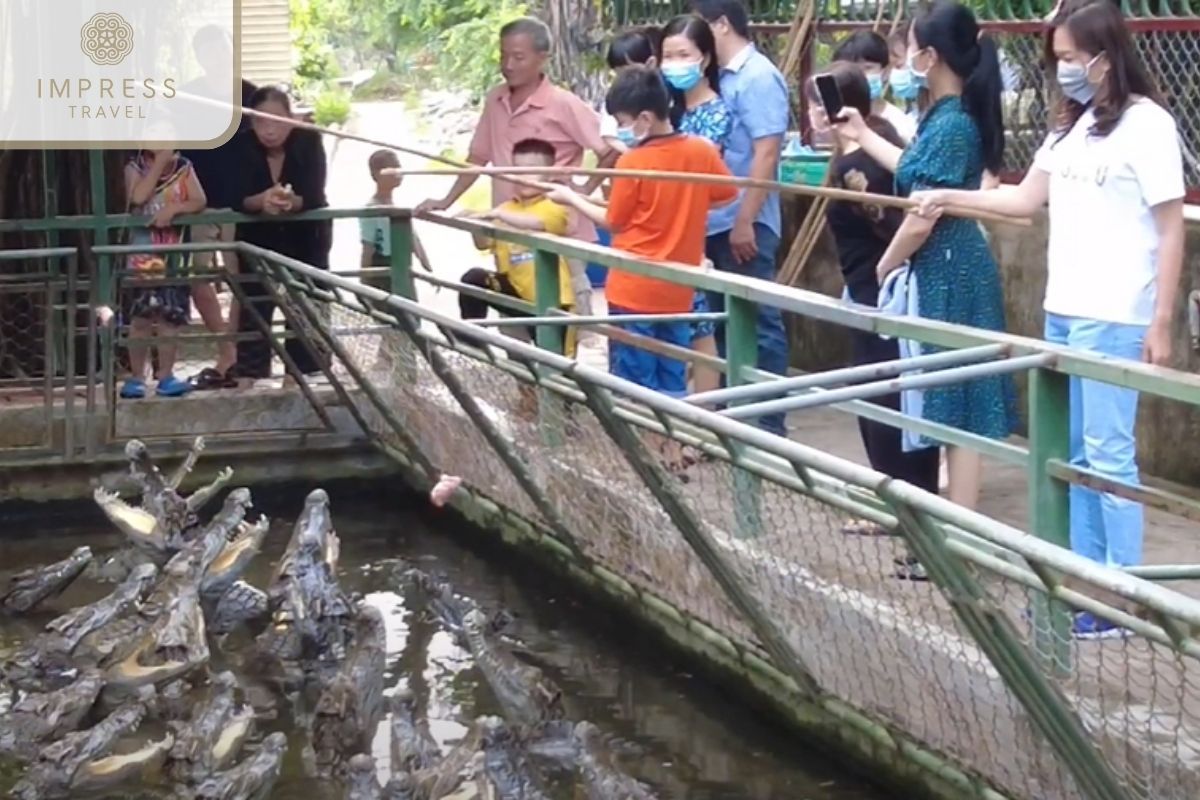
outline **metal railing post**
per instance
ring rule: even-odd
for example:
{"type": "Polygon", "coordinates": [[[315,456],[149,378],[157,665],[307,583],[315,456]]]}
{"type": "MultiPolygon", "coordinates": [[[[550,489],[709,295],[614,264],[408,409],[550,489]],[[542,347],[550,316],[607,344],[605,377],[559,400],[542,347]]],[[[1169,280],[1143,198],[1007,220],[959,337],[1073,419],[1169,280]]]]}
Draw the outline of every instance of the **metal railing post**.
{"type": "MultiPolygon", "coordinates": [[[[727,293],[725,297],[725,309],[727,316],[725,333],[726,357],[728,366],[727,385],[733,387],[748,382],[747,371],[756,367],[758,352],[758,340],[757,333],[758,311],[755,303],[727,293]]],[[[762,535],[764,529],[761,510],[761,479],[743,470],[733,470],[735,534],[742,538],[755,538],[762,535]]]]}
{"type": "Polygon", "coordinates": [[[415,301],[416,294],[412,270],[413,248],[413,223],[410,210],[398,209],[393,211],[389,217],[390,243],[390,292],[415,301]]]}
{"type": "MultiPolygon", "coordinates": [[[[535,286],[535,308],[538,316],[546,316],[562,305],[560,278],[560,256],[553,251],[537,248],[534,252],[535,286]]],[[[563,442],[562,421],[569,408],[554,393],[539,387],[537,391],[539,428],[544,443],[550,446],[560,446],[563,442]]],[[[536,326],[535,339],[538,346],[560,355],[564,352],[565,330],[558,326],[536,326]]]]}
{"type": "MultiPolygon", "coordinates": [[[[411,209],[394,210],[389,218],[390,254],[390,293],[416,301],[417,296],[413,274],[414,230],[411,209]]],[[[414,383],[418,380],[417,358],[408,339],[401,339],[398,348],[396,368],[402,381],[408,383],[414,383]]],[[[380,349],[386,347],[386,341],[381,338],[380,349]]]]}
{"type": "MultiPolygon", "coordinates": [[[[534,251],[535,285],[535,305],[538,316],[548,316],[552,309],[559,308],[562,304],[560,277],[560,256],[552,251],[539,249],[534,251]]],[[[564,352],[565,332],[560,326],[538,326],[535,335],[538,346],[556,353],[564,352]]]]}
{"type": "MultiPolygon", "coordinates": [[[[1029,481],[1029,528],[1035,536],[1070,550],[1069,485],[1051,475],[1049,461],[1069,461],[1070,452],[1070,376],[1043,367],[1030,371],[1028,398],[1029,481]]],[[[1034,649],[1046,667],[1061,674],[1071,670],[1071,616],[1066,606],[1044,594],[1034,593],[1031,604],[1034,649]]],[[[1039,575],[1052,588],[1060,580],[1054,574],[1039,575]]]]}
{"type": "MultiPolygon", "coordinates": [[[[107,189],[103,151],[93,149],[89,151],[89,178],[92,213],[93,246],[109,245],[110,223],[107,208],[107,189]]],[[[115,339],[115,324],[101,327],[101,364],[107,421],[103,440],[100,444],[106,444],[116,436],[115,339]]],[[[112,256],[100,254],[95,263],[97,288],[96,297],[101,304],[117,308],[112,256]]]]}

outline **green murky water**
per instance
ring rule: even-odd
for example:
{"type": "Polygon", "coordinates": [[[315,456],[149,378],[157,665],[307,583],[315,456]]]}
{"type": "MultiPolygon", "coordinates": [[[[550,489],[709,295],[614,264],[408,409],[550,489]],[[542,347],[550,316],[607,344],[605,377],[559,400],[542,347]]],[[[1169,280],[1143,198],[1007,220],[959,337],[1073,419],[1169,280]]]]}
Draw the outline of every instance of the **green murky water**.
{"type": "MultiPolygon", "coordinates": [[[[362,592],[387,618],[388,687],[407,685],[429,718],[434,737],[446,747],[466,731],[464,723],[483,713],[500,713],[469,655],[422,613],[418,596],[406,596],[396,576],[405,562],[444,575],[486,609],[506,608],[516,616],[507,633],[522,644],[526,655],[562,687],[569,719],[589,719],[614,739],[618,764],[664,797],[691,800],[880,800],[888,795],[847,774],[821,754],[808,751],[694,675],[629,626],[575,600],[542,573],[525,570],[490,551],[486,557],[464,545],[470,532],[454,530],[451,516],[406,509],[392,491],[331,486],[333,518],[342,541],[341,583],[348,590],[362,592]]],[[[89,544],[97,555],[120,543],[96,512],[84,505],[6,519],[0,506],[0,569],[6,572],[61,558],[79,544],[89,544]]],[[[308,487],[256,490],[254,507],[274,521],[265,547],[245,578],[264,588],[308,487]]],[[[260,727],[289,733],[290,746],[283,775],[271,798],[340,798],[337,787],[305,778],[300,755],[304,734],[291,725],[285,702],[279,718],[260,727]]],[[[0,622],[0,651],[7,652],[62,609],[100,597],[110,588],[80,581],[36,617],[0,622]]],[[[387,771],[389,733],[386,719],[375,736],[373,752],[383,776],[387,771]]],[[[230,639],[231,652],[217,657],[234,659],[244,639],[230,639]]],[[[113,797],[155,796],[132,788],[113,797]]]]}

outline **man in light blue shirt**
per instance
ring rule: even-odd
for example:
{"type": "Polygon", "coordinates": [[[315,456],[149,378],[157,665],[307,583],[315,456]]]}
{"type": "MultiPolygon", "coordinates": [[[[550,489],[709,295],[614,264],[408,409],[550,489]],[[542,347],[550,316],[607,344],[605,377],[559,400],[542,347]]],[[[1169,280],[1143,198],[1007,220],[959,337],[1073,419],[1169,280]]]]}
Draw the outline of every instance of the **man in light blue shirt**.
{"type": "MultiPolygon", "coordinates": [[[[789,119],[789,91],[781,72],[751,43],[747,11],[741,0],[693,0],[693,10],[708,22],[713,31],[721,71],[719,92],[733,113],[734,125],[724,150],[724,159],[734,176],[777,181],[778,162],[789,119]]],[[[747,188],[735,203],[709,212],[706,253],[716,269],[772,281],[776,278],[776,260],[781,234],[781,214],[779,193],[747,188]]],[[[760,305],[758,323],[758,368],[785,376],[789,365],[787,339],[780,310],[760,305]]],[[[761,417],[760,426],[773,433],[786,436],[783,415],[761,417]]],[[[724,311],[724,296],[717,294],[708,297],[712,311],[724,311]]],[[[724,328],[722,324],[716,333],[721,354],[725,353],[724,328]]]]}

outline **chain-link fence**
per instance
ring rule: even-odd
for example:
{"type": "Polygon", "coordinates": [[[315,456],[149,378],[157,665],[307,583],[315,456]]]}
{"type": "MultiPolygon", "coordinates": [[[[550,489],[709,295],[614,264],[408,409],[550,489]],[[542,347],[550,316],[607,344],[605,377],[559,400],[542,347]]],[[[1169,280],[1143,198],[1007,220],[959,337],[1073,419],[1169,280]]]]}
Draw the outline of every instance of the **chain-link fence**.
{"type": "Polygon", "coordinates": [[[89,284],[79,276],[77,253],[72,248],[45,248],[37,250],[0,250],[0,403],[10,412],[6,423],[0,430],[0,449],[33,457],[52,452],[55,438],[55,408],[77,403],[81,406],[96,374],[95,322],[90,312],[89,284]]]}
{"type": "MultiPolygon", "coordinates": [[[[1161,626],[1136,624],[1137,635],[1106,641],[1076,641],[1047,612],[1046,565],[1023,551],[986,556],[948,524],[897,501],[868,470],[855,470],[823,455],[791,455],[795,472],[752,471],[729,462],[737,448],[727,438],[707,437],[661,409],[647,414],[611,385],[599,388],[578,370],[538,364],[542,387],[533,408],[523,399],[532,361],[527,351],[496,336],[484,351],[463,345],[469,330],[409,303],[404,312],[344,292],[330,309],[331,331],[338,331],[334,372],[349,382],[366,380],[373,396],[355,390],[352,401],[370,433],[394,452],[409,454],[431,482],[441,471],[462,476],[471,490],[534,525],[555,552],[581,570],[601,569],[646,605],[657,604],[732,641],[743,661],[760,659],[795,678],[800,696],[815,704],[834,697],[887,730],[900,752],[922,749],[969,776],[962,796],[985,797],[987,785],[1010,797],[1049,800],[1103,796],[1171,800],[1200,797],[1200,668],[1191,636],[1173,640],[1161,626]],[[936,536],[853,537],[841,532],[864,495],[883,513],[910,514],[936,536]],[[678,473],[661,466],[681,440],[716,456],[678,473]],[[936,579],[914,584],[889,577],[913,546],[936,579]],[[1050,741],[1070,734],[1076,724],[1095,770],[1082,769],[1050,741]],[[1012,636],[1005,651],[978,624],[1012,636]],[[1009,668],[1014,660],[1028,669],[1020,681],[1009,668]],[[1043,702],[1032,702],[1031,686],[1041,687],[1043,702]],[[1106,780],[1113,794],[1097,793],[1106,780]]],[[[291,286],[317,303],[312,276],[291,286]]],[[[1170,594],[1190,610],[1190,599],[1170,594]]]]}
{"type": "MultiPolygon", "coordinates": [[[[1053,103],[1053,81],[1046,81],[1044,65],[1045,28],[1042,20],[1056,4],[1047,0],[1029,0],[1023,3],[978,2],[972,4],[986,31],[995,37],[1001,50],[1005,90],[1003,98],[1007,138],[1004,179],[1020,180],[1047,134],[1053,103]]],[[[1190,202],[1200,198],[1200,9],[1187,2],[1123,2],[1139,55],[1177,121],[1184,158],[1185,179],[1190,202]]],[[[872,0],[828,0],[816,3],[815,43],[799,75],[786,76],[793,88],[793,125],[802,130],[807,127],[798,91],[807,77],[827,62],[840,39],[852,31],[876,27],[886,36],[898,14],[902,23],[918,12],[920,3],[900,2],[879,3],[872,0]]],[[[795,10],[794,0],[752,0],[746,3],[759,45],[779,63],[795,10]]],[[[612,28],[660,23],[691,8],[689,0],[612,0],[607,18],[612,28]]]]}

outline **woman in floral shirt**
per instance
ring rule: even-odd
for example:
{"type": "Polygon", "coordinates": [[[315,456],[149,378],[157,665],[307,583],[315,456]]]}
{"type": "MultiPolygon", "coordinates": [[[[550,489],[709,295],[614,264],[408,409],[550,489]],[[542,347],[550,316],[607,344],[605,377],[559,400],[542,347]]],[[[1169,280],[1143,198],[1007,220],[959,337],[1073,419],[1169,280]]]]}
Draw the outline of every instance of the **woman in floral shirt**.
{"type": "MultiPolygon", "coordinates": [[[[709,139],[722,153],[733,126],[732,112],[719,93],[719,71],[713,34],[707,22],[695,15],[681,15],[670,21],[663,30],[661,73],[672,93],[675,105],[684,109],[677,127],[680,132],[709,139]]],[[[718,353],[714,333],[714,324],[708,321],[693,323],[692,350],[715,357],[718,353]]],[[[693,369],[694,389],[698,392],[718,389],[720,385],[720,374],[712,368],[696,364],[693,369]]],[[[709,312],[705,292],[697,291],[692,310],[697,313],[709,312]]]]}

